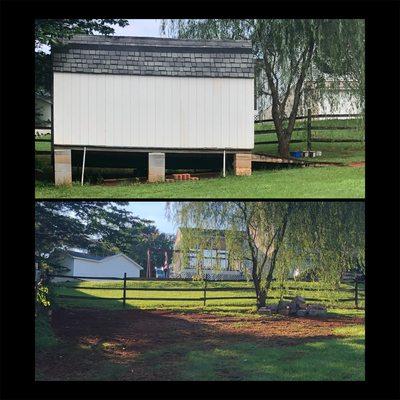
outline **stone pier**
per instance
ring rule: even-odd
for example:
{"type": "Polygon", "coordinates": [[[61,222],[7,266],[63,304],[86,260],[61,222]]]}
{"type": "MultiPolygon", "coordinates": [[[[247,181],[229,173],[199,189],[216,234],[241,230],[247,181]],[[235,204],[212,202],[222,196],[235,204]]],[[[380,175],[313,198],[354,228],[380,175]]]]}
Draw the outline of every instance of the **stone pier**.
{"type": "Polygon", "coordinates": [[[151,182],[161,182],[165,181],[165,153],[149,153],[148,160],[148,181],[151,182]]]}
{"type": "Polygon", "coordinates": [[[236,153],[234,156],[234,171],[235,175],[243,175],[247,176],[251,175],[252,171],[252,154],[250,153],[236,153]]]}
{"type": "Polygon", "coordinates": [[[54,149],[54,171],[55,185],[72,185],[72,178],[71,155],[71,149],[54,149]]]}

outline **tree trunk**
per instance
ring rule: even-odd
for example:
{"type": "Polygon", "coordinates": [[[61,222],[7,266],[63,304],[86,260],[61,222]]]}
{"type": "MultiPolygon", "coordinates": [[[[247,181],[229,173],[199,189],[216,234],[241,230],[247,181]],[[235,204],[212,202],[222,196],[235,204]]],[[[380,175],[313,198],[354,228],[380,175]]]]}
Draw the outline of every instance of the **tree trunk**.
{"type": "Polygon", "coordinates": [[[285,132],[280,132],[282,133],[277,133],[278,139],[278,151],[280,156],[288,158],[290,155],[289,150],[290,140],[290,136],[292,135],[289,135],[285,132]]]}
{"type": "Polygon", "coordinates": [[[260,287],[258,292],[257,295],[257,308],[264,307],[266,306],[267,293],[265,289],[260,287]]]}

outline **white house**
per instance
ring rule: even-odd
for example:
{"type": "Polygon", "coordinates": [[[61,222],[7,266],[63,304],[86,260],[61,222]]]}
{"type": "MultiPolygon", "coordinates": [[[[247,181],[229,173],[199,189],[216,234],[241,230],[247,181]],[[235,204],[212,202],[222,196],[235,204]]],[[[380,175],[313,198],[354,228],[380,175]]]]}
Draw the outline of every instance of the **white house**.
{"type": "Polygon", "coordinates": [[[201,234],[205,237],[206,247],[200,249],[197,244],[192,243],[189,250],[185,249],[186,245],[184,243],[186,235],[192,228],[181,228],[178,229],[174,246],[174,260],[171,277],[191,278],[199,274],[205,276],[211,280],[244,280],[251,272],[252,263],[248,260],[241,262],[229,260],[229,250],[227,249],[225,231],[221,230],[201,230],[201,234]],[[188,251],[188,257],[183,256],[188,251]]]}
{"type": "Polygon", "coordinates": [[[77,35],[63,42],[63,46],[53,49],[54,100],[54,140],[55,184],[71,183],[71,152],[121,152],[148,158],[148,181],[163,181],[170,157],[187,156],[200,158],[205,155],[218,157],[222,169],[222,157],[232,164],[236,175],[251,175],[251,152],[254,147],[254,132],[253,119],[254,67],[251,40],[202,40],[84,35],[77,35]]]}
{"type": "Polygon", "coordinates": [[[125,272],[128,277],[140,277],[140,272],[143,268],[137,263],[122,253],[104,257],[78,252],[69,251],[65,256],[61,264],[69,270],[61,274],[76,277],[84,277],[88,279],[99,277],[108,277],[123,278],[125,272]]]}
{"type": "MultiPolygon", "coordinates": [[[[324,74],[325,85],[324,88],[319,88],[316,79],[306,78],[301,96],[297,116],[303,116],[307,115],[307,111],[310,107],[312,115],[327,114],[340,114],[345,115],[362,113],[362,108],[355,94],[350,90],[349,86],[344,79],[335,80],[327,74],[324,74]]],[[[264,71],[261,69],[255,77],[255,83],[258,89],[255,92],[255,105],[254,116],[256,120],[272,119],[272,100],[271,96],[259,93],[261,88],[265,93],[269,92],[268,85],[264,71]]],[[[286,114],[289,115],[293,105],[294,97],[294,84],[290,90],[285,109],[286,114]]],[[[317,69],[314,68],[313,73],[318,74],[317,69]]],[[[258,66],[259,61],[256,62],[258,66]]]]}
{"type": "Polygon", "coordinates": [[[35,136],[40,136],[51,133],[51,122],[52,114],[51,110],[52,104],[52,100],[50,96],[40,95],[35,95],[35,113],[37,113],[35,120],[35,136]]]}

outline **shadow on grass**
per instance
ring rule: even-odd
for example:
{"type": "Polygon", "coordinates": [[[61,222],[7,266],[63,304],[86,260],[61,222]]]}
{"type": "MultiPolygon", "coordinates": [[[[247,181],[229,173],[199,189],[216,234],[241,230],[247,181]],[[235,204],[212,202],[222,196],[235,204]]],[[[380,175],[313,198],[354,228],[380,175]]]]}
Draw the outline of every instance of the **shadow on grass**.
{"type": "MultiPolygon", "coordinates": [[[[58,308],[53,312],[52,326],[60,344],[49,351],[38,351],[36,359],[37,380],[362,380],[364,372],[363,356],[364,350],[362,337],[334,337],[332,329],[323,329],[323,321],[297,319],[259,320],[256,324],[246,316],[242,318],[200,314],[175,314],[170,311],[151,311],[141,310],[129,305],[124,311],[120,300],[107,300],[115,303],[110,311],[93,308],[58,308]]],[[[96,304],[102,300],[89,300],[96,304]]],[[[352,321],[344,321],[344,325],[349,325],[352,321]]]]}

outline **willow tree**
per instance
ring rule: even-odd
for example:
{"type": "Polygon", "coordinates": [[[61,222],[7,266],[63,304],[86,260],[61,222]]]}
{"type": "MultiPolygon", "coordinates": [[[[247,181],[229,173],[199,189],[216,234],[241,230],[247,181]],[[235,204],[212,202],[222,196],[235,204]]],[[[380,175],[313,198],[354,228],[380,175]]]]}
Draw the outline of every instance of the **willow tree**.
{"type": "Polygon", "coordinates": [[[272,116],[277,134],[279,155],[289,157],[289,146],[306,82],[315,82],[318,87],[317,94],[322,98],[325,86],[334,87],[344,86],[354,94],[353,99],[360,105],[364,105],[364,47],[365,37],[363,20],[334,19],[182,19],[163,20],[161,30],[169,35],[182,38],[223,39],[246,39],[252,42],[257,67],[255,71],[260,84],[256,85],[257,94],[266,96],[271,105],[272,116]]]}
{"type": "Polygon", "coordinates": [[[335,285],[340,281],[341,274],[355,257],[364,258],[364,204],[357,202],[284,202],[265,201],[249,202],[177,202],[169,204],[170,214],[181,227],[198,229],[191,229],[190,244],[181,246],[184,252],[194,248],[194,243],[201,249],[207,248],[209,238],[201,232],[208,230],[215,230],[228,233],[229,240],[226,241],[226,247],[230,258],[235,260],[234,265],[250,262],[252,279],[257,297],[257,307],[265,306],[267,297],[272,281],[277,275],[288,276],[291,269],[295,266],[302,266],[306,268],[311,265],[317,269],[320,279],[335,285]]]}

